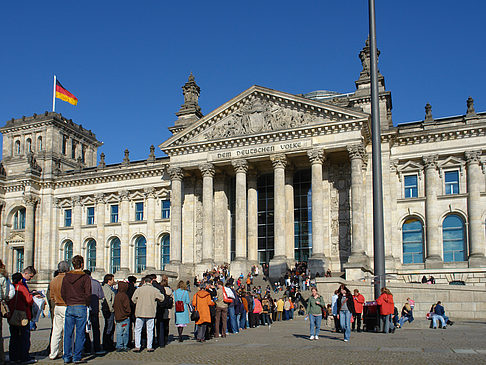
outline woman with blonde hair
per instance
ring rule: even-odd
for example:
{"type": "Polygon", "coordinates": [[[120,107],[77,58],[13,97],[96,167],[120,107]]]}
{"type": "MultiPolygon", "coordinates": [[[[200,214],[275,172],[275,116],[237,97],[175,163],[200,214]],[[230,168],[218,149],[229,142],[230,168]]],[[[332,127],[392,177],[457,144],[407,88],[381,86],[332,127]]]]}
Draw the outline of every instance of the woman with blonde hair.
{"type": "Polygon", "coordinates": [[[174,293],[175,322],[178,332],[178,341],[182,343],[182,339],[183,329],[190,323],[189,312],[189,308],[190,300],[188,291],[185,282],[180,280],[174,293]]]}

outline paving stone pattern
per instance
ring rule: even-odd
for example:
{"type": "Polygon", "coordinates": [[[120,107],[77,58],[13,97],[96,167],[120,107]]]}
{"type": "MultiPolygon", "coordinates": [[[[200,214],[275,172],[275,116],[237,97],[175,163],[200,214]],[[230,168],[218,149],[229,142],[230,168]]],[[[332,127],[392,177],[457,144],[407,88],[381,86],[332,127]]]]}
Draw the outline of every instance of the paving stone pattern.
{"type": "MultiPolygon", "coordinates": [[[[228,335],[227,339],[212,340],[202,344],[195,342],[189,330],[193,328],[192,324],[185,329],[186,340],[182,343],[172,342],[164,349],[158,349],[152,353],[145,351],[141,353],[110,353],[101,357],[86,357],[90,364],[172,364],[176,365],[217,364],[332,364],[429,364],[486,364],[486,322],[472,321],[459,321],[453,326],[446,329],[429,329],[427,321],[418,319],[413,323],[389,335],[370,333],[352,333],[350,343],[344,343],[340,334],[333,333],[324,326],[321,330],[319,340],[312,341],[308,339],[308,323],[301,316],[291,321],[273,323],[272,328],[264,327],[242,331],[239,335],[228,335]]],[[[46,348],[50,331],[50,320],[42,319],[37,331],[32,332],[32,351],[41,364],[63,364],[62,360],[52,361],[44,356],[40,356],[39,352],[46,348]]],[[[4,347],[8,349],[8,327],[4,323],[4,347]]],[[[171,334],[176,332],[175,326],[171,325],[171,334]]]]}

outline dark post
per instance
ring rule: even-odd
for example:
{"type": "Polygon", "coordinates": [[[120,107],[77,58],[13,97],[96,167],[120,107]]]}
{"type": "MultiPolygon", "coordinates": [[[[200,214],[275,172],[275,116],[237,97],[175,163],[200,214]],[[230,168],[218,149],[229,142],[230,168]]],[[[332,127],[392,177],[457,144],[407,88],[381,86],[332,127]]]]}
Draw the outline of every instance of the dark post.
{"type": "Polygon", "coordinates": [[[379,108],[378,78],[377,75],[377,52],[376,35],[375,12],[375,0],[369,0],[369,24],[370,44],[371,60],[370,58],[371,74],[371,108],[372,130],[372,164],[373,186],[373,228],[374,250],[374,289],[375,299],[379,297],[381,288],[385,286],[385,266],[384,243],[383,203],[382,182],[381,136],[379,108]]]}

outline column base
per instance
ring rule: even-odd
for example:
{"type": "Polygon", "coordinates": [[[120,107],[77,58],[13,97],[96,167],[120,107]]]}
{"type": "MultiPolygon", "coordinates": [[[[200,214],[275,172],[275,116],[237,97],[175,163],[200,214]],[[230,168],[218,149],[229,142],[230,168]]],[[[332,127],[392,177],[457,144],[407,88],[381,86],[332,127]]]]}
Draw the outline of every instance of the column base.
{"type": "Polygon", "coordinates": [[[236,279],[242,273],[244,277],[246,277],[249,271],[248,261],[244,258],[238,258],[238,257],[230,263],[230,272],[232,276],[236,279]]]}
{"type": "Polygon", "coordinates": [[[355,252],[350,255],[347,262],[344,266],[345,268],[350,267],[348,268],[355,267],[360,267],[369,268],[369,257],[363,252],[355,252]]]}
{"type": "Polygon", "coordinates": [[[171,261],[170,263],[165,265],[165,267],[164,271],[174,272],[177,273],[178,276],[176,277],[180,277],[181,275],[181,265],[182,265],[181,261],[171,261]]]}
{"type": "Polygon", "coordinates": [[[433,269],[442,268],[443,266],[443,262],[440,256],[430,256],[426,258],[425,263],[425,268],[428,269],[433,269]]]}
{"type": "Polygon", "coordinates": [[[474,254],[469,257],[469,267],[486,267],[486,258],[484,255],[478,254],[474,254]]]}
{"type": "Polygon", "coordinates": [[[277,256],[270,260],[269,267],[269,277],[271,284],[273,284],[283,278],[288,269],[287,262],[287,260],[285,256],[277,256]]]}
{"type": "Polygon", "coordinates": [[[307,267],[310,272],[310,274],[311,278],[320,277],[324,277],[326,272],[326,260],[325,255],[321,254],[319,255],[313,255],[309,258],[307,263],[307,267]]]}

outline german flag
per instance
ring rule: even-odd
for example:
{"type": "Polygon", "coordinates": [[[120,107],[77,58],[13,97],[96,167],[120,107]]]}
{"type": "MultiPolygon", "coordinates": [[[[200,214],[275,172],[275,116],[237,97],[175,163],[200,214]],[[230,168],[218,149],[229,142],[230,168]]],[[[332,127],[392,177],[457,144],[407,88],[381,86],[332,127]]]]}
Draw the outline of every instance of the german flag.
{"type": "Polygon", "coordinates": [[[64,88],[58,80],[56,80],[56,97],[73,105],[77,105],[78,100],[74,95],[64,88]]]}

